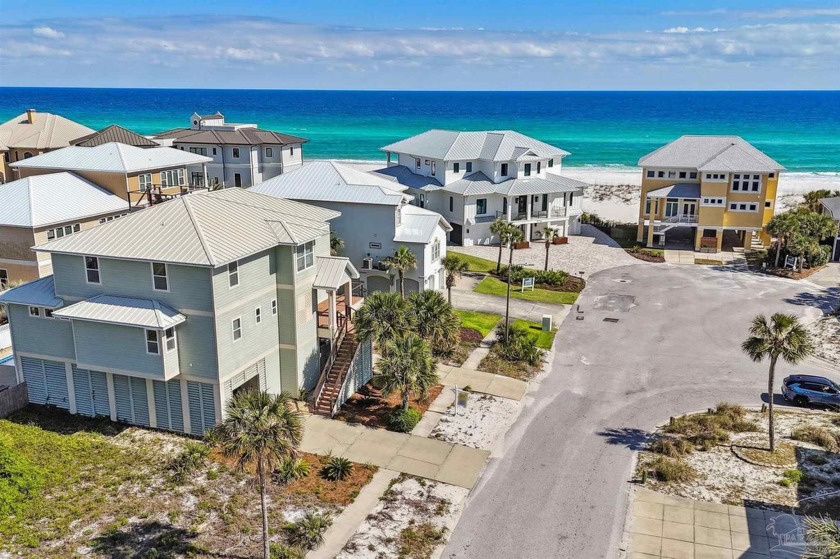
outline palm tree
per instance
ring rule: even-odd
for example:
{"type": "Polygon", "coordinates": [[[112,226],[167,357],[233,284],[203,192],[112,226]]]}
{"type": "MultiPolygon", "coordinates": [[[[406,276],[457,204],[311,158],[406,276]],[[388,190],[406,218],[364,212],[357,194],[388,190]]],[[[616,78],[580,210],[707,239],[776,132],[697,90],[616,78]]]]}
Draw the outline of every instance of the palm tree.
{"type": "Polygon", "coordinates": [[[330,232],[330,254],[334,256],[338,254],[340,250],[344,248],[345,244],[343,239],[337,236],[334,232],[330,232]]]}
{"type": "Polygon", "coordinates": [[[456,276],[461,277],[462,273],[468,270],[469,267],[466,261],[455,254],[448,254],[441,260],[446,273],[446,277],[445,282],[448,294],[448,300],[451,305],[451,291],[456,282],[456,276]]]}
{"type": "Polygon", "coordinates": [[[769,233],[776,237],[776,246],[775,267],[779,266],[780,257],[782,245],[787,243],[789,238],[796,230],[796,219],[793,212],[785,212],[776,215],[768,222],[767,229],[769,233]]]}
{"type": "Polygon", "coordinates": [[[552,242],[557,235],[557,229],[551,227],[546,225],[543,230],[545,241],[545,252],[546,250],[544,270],[548,272],[549,266],[549,252],[552,242]]]}
{"type": "Polygon", "coordinates": [[[457,342],[460,322],[450,303],[437,291],[429,290],[411,294],[408,301],[413,318],[416,333],[430,344],[433,353],[440,355],[449,353],[454,347],[457,342]]]}
{"type": "Polygon", "coordinates": [[[393,255],[382,259],[389,267],[397,270],[399,279],[400,291],[400,295],[405,299],[404,278],[405,271],[416,268],[417,263],[416,258],[413,252],[405,246],[400,246],[393,255]]]}
{"type": "Polygon", "coordinates": [[[509,223],[506,235],[508,239],[509,254],[509,258],[507,278],[506,303],[505,320],[505,344],[507,344],[509,340],[510,297],[512,268],[512,261],[514,245],[516,242],[520,242],[524,237],[524,233],[517,227],[509,223]]]}
{"type": "Polygon", "coordinates": [[[503,249],[508,240],[509,226],[510,224],[502,218],[498,218],[491,223],[490,230],[491,234],[499,237],[499,250],[497,260],[496,274],[500,273],[502,254],[503,249]]]}
{"type": "Polygon", "coordinates": [[[742,349],[754,362],[761,362],[765,357],[769,358],[768,390],[769,410],[769,430],[770,452],[775,451],[774,414],[773,400],[775,367],[780,357],[790,364],[796,364],[810,355],[814,350],[814,345],[810,334],[794,315],[779,313],[775,313],[770,317],[770,321],[762,314],[755,317],[752,321],[749,331],[749,336],[742,344],[742,349]]]}
{"type": "Polygon", "coordinates": [[[374,377],[382,388],[382,393],[386,397],[395,391],[401,393],[402,407],[404,411],[408,409],[409,398],[412,392],[423,399],[428,393],[429,389],[438,382],[436,363],[426,342],[416,334],[409,332],[388,343],[388,350],[378,364],[379,371],[374,377]]]}
{"type": "Polygon", "coordinates": [[[254,464],[260,491],[263,531],[263,551],[264,559],[270,559],[268,517],[266,498],[266,478],[278,463],[296,456],[298,447],[301,443],[303,431],[301,416],[294,408],[291,396],[286,392],[276,395],[261,391],[249,390],[234,396],[228,404],[226,418],[212,431],[212,439],[218,446],[224,456],[235,458],[237,470],[242,471],[248,466],[254,464]]]}
{"type": "Polygon", "coordinates": [[[360,339],[370,338],[384,354],[388,343],[412,327],[411,315],[408,304],[398,293],[381,291],[373,293],[366,298],[361,308],[355,313],[354,324],[357,335],[360,339]]]}

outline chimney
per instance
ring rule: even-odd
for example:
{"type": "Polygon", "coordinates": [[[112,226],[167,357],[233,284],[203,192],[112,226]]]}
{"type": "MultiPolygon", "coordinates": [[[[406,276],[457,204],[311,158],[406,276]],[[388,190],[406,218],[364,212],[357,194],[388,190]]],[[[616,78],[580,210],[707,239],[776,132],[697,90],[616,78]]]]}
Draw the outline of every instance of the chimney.
{"type": "Polygon", "coordinates": [[[30,124],[34,123],[35,119],[36,111],[35,109],[27,109],[26,111],[28,124],[29,123],[30,124]]]}

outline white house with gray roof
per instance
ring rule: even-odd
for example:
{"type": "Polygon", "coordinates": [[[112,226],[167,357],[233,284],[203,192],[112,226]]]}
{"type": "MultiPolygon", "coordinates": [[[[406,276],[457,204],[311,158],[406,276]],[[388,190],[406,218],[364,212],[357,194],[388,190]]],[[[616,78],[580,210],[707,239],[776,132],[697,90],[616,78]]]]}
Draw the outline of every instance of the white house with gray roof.
{"type": "Polygon", "coordinates": [[[7,304],[18,380],[27,382],[30,402],[58,407],[76,413],[202,436],[223,417],[226,404],[239,389],[260,388],[272,392],[314,390],[332,369],[337,352],[350,342],[349,355],[337,390],[346,393],[371,378],[370,344],[355,344],[347,329],[353,300],[340,301],[358,274],[348,259],[329,256],[329,221],[339,216],[335,211],[236,189],[190,194],[107,224],[35,247],[53,258],[53,275],[0,293],[0,304],[7,304]]]}
{"type": "Polygon", "coordinates": [[[338,253],[349,258],[360,273],[360,282],[364,284],[367,293],[399,289],[394,272],[383,265],[383,258],[392,255],[401,244],[407,247],[416,255],[417,267],[407,272],[405,278],[406,289],[410,291],[444,288],[444,271],[441,262],[446,253],[447,233],[453,229],[439,213],[408,204],[414,198],[406,193],[407,187],[375,173],[367,173],[347,165],[329,161],[316,161],[297,170],[268,180],[249,189],[254,192],[300,201],[341,212],[340,216],[331,221],[332,231],[345,242],[338,253]]]}
{"type": "MultiPolygon", "coordinates": [[[[834,196],[820,199],[821,207],[821,213],[829,215],[840,225],[840,196],[834,196]]],[[[836,261],[840,260],[840,233],[837,234],[833,240],[831,259],[832,261],[836,261]]]]}
{"type": "Polygon", "coordinates": [[[407,187],[417,206],[438,212],[453,226],[450,241],[462,245],[487,244],[499,241],[490,233],[490,224],[499,217],[519,226],[528,240],[540,240],[546,225],[556,229],[561,236],[579,233],[582,195],[585,184],[559,175],[563,159],[569,152],[511,130],[475,132],[462,132],[443,130],[430,130],[418,135],[380,148],[387,153],[387,167],[376,172],[407,187]]]}

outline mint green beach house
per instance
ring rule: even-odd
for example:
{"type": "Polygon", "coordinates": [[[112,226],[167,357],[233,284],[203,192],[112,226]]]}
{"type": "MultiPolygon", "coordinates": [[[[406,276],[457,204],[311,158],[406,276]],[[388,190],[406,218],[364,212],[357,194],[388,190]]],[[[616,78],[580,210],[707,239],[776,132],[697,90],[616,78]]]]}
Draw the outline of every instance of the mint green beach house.
{"type": "MultiPolygon", "coordinates": [[[[237,189],[187,195],[132,214],[117,221],[34,248],[51,254],[54,274],[4,292],[0,299],[8,308],[18,380],[27,382],[30,402],[56,406],[78,414],[109,417],[116,421],[202,436],[222,419],[226,404],[239,389],[254,388],[297,394],[315,389],[337,350],[342,314],[336,305],[337,293],[348,293],[358,274],[348,259],[329,256],[329,222],[338,212],[237,189]]],[[[357,383],[369,381],[371,370],[369,344],[356,352],[352,368],[357,383]]]]}

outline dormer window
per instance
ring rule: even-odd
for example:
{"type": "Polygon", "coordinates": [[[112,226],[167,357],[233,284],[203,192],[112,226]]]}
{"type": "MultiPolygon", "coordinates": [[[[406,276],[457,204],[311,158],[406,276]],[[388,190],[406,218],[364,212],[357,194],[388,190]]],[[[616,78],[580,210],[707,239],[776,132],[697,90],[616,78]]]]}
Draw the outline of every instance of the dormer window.
{"type": "Polygon", "coordinates": [[[500,172],[501,176],[507,176],[508,174],[508,163],[502,163],[500,172]]]}
{"type": "Polygon", "coordinates": [[[466,162],[466,171],[467,173],[471,173],[472,171],[472,162],[466,162]]]}
{"type": "Polygon", "coordinates": [[[529,176],[531,175],[531,165],[530,163],[526,163],[524,166],[524,176],[528,177],[529,176]]]}

